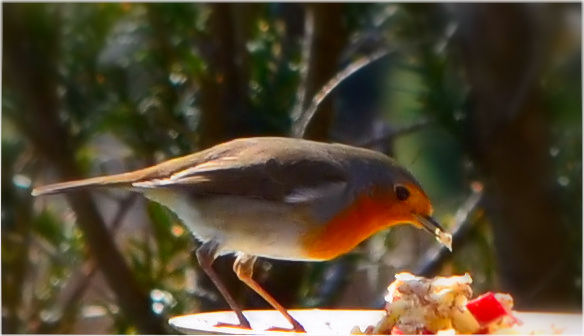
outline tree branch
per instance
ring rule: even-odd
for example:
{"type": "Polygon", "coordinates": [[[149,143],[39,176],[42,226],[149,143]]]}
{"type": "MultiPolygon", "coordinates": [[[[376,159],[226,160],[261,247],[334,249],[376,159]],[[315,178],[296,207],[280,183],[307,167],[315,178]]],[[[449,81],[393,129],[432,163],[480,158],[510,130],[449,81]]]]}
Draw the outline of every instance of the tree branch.
{"type": "Polygon", "coordinates": [[[390,54],[390,51],[386,50],[382,50],[376,52],[371,55],[361,57],[348,65],[345,69],[338,73],[323,86],[313,98],[309,107],[298,118],[293,124],[292,135],[300,138],[304,137],[307,128],[322,102],[346,79],[364,67],[390,54]]]}
{"type": "Polygon", "coordinates": [[[372,148],[385,142],[391,141],[395,138],[401,136],[413,133],[427,126],[432,124],[434,121],[431,119],[423,119],[414,123],[391,130],[374,138],[364,141],[356,146],[367,148],[372,148]]]}
{"type": "Polygon", "coordinates": [[[442,246],[437,250],[429,251],[424,258],[421,259],[425,262],[417,268],[415,274],[422,276],[429,277],[435,275],[442,265],[451,258],[454,253],[467,241],[467,237],[474,227],[475,221],[470,220],[471,214],[478,208],[480,203],[483,198],[483,194],[482,190],[474,191],[457,211],[454,218],[455,223],[452,235],[453,239],[453,252],[449,251],[446,247],[442,246]]]}

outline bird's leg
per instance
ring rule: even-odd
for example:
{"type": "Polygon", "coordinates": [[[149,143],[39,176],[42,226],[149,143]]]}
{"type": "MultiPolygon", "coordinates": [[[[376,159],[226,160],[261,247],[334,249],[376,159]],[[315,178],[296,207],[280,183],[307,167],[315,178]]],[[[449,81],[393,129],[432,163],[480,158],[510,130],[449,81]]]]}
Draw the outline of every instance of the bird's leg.
{"type": "MultiPolygon", "coordinates": [[[[251,329],[251,325],[245,316],[243,315],[242,310],[231,295],[212,267],[212,265],[216,257],[216,253],[218,248],[218,243],[212,240],[204,243],[195,252],[197,259],[202,269],[206,273],[217,288],[228,304],[235,313],[236,314],[240,324],[239,326],[243,328],[251,329]]],[[[229,324],[221,324],[225,326],[229,324]]]]}
{"type": "MultiPolygon", "coordinates": [[[[292,331],[301,332],[306,332],[303,326],[289,314],[287,310],[280,304],[252,278],[253,274],[253,267],[257,257],[244,254],[239,254],[234,263],[233,268],[239,279],[250,287],[273,307],[277,310],[290,322],[293,327],[292,331]]],[[[272,330],[290,330],[288,329],[272,328],[272,330]]]]}

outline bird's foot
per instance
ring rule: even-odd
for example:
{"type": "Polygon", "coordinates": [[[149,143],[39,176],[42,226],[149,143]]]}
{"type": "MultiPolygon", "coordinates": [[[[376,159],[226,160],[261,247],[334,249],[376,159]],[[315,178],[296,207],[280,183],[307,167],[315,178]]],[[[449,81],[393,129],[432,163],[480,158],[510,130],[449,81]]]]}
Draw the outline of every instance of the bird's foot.
{"type": "Polygon", "coordinates": [[[215,326],[216,327],[227,327],[245,329],[252,330],[251,326],[248,320],[243,314],[242,312],[235,312],[239,321],[239,323],[238,324],[222,322],[218,322],[215,326]]]}
{"type": "Polygon", "coordinates": [[[215,327],[227,327],[234,328],[247,329],[252,330],[251,326],[247,320],[246,321],[242,321],[238,324],[234,324],[230,323],[218,322],[216,325],[215,323],[215,327]]]}
{"type": "Polygon", "coordinates": [[[306,331],[302,325],[296,321],[293,321],[296,323],[293,323],[293,328],[292,328],[272,327],[266,330],[269,331],[281,331],[299,333],[306,333],[306,331]]]}

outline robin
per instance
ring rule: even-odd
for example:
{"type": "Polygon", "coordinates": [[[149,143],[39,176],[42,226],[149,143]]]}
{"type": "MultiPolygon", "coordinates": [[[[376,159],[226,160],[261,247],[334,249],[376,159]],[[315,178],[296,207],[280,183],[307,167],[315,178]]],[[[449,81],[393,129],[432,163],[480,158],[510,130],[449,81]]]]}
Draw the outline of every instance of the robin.
{"type": "Polygon", "coordinates": [[[283,315],[292,325],[294,331],[304,331],[303,327],[267,292],[252,277],[254,263],[257,257],[302,261],[322,261],[332,259],[351,250],[374,233],[394,225],[406,223],[428,231],[441,243],[451,249],[451,237],[431,216],[433,209],[430,201],[420,185],[411,174],[386,155],[370,150],[339,144],[330,144],[300,139],[272,137],[258,137],[233,140],[193,154],[169,160],[154,166],[131,172],[43,186],[32,190],[34,196],[72,191],[83,188],[104,187],[122,188],[141,193],[150,199],[167,207],[175,213],[202,244],[196,251],[198,261],[237,316],[241,327],[250,328],[250,324],[213,269],[212,264],[217,256],[236,252],[233,268],[237,276],[283,315]]]}

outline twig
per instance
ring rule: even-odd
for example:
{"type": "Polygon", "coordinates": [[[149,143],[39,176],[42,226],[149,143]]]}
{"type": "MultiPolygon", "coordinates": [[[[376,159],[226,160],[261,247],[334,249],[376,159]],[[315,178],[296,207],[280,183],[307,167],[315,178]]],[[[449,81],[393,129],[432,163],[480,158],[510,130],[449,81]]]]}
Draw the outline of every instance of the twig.
{"type": "MultiPolygon", "coordinates": [[[[477,190],[472,193],[465,202],[460,209],[458,209],[455,215],[455,224],[452,236],[453,236],[453,245],[454,251],[462,245],[465,239],[471,231],[473,227],[474,221],[469,220],[470,216],[477,207],[483,198],[483,194],[482,190],[477,190]]],[[[419,267],[417,269],[415,273],[421,276],[432,276],[447,259],[451,258],[452,254],[446,247],[442,246],[439,250],[430,251],[423,259],[425,262],[419,267]]]]}
{"type": "Polygon", "coordinates": [[[390,130],[384,134],[379,135],[371,139],[366,140],[363,142],[357,145],[358,146],[366,148],[371,148],[376,146],[393,138],[415,132],[433,123],[433,119],[425,119],[412,123],[412,124],[400,127],[399,128],[390,130]]]}
{"type": "MultiPolygon", "coordinates": [[[[133,193],[126,198],[120,202],[118,210],[111,223],[110,228],[111,235],[115,235],[121,226],[123,220],[127,214],[132,205],[137,198],[137,194],[133,193]]],[[[93,260],[89,260],[86,264],[85,268],[87,269],[85,277],[79,281],[78,289],[81,288],[86,287],[85,282],[89,282],[92,277],[97,269],[97,265],[93,260]]],[[[72,295],[69,300],[66,300],[64,306],[66,307],[72,303],[76,301],[73,299],[74,295],[72,295]]],[[[73,291],[74,293],[77,291],[73,291]]]]}
{"type": "Polygon", "coordinates": [[[523,300],[522,305],[526,307],[532,306],[537,304],[537,295],[545,289],[549,285],[556,280],[558,276],[561,276],[565,274],[566,264],[566,259],[559,259],[555,265],[551,265],[546,271],[544,276],[539,279],[524,296],[523,300]]]}
{"type": "Polygon", "coordinates": [[[313,98],[309,107],[295,121],[292,128],[292,132],[293,136],[301,138],[304,136],[307,127],[314,116],[319,106],[331,93],[335,89],[346,79],[364,67],[390,54],[393,50],[383,50],[375,52],[371,55],[361,57],[348,65],[345,69],[338,73],[321,88],[313,98]]]}
{"type": "Polygon", "coordinates": [[[112,221],[111,227],[111,231],[112,235],[115,234],[120,227],[128,211],[131,207],[134,202],[137,198],[137,193],[132,193],[120,202],[118,210],[112,221]]]}
{"type": "MultiPolygon", "coordinates": [[[[45,333],[52,333],[56,331],[64,333],[65,323],[71,321],[73,315],[77,313],[76,307],[75,303],[79,303],[92,280],[98,268],[96,263],[93,259],[89,259],[81,268],[82,278],[75,282],[69,284],[69,286],[74,288],[70,291],[65,288],[62,292],[70,292],[71,294],[66,297],[62,305],[62,316],[58,325],[44,325],[42,324],[38,327],[45,333]]],[[[134,202],[137,198],[137,194],[133,193],[120,202],[118,210],[112,221],[110,228],[111,235],[115,235],[123,222],[123,220],[134,202]]]]}

